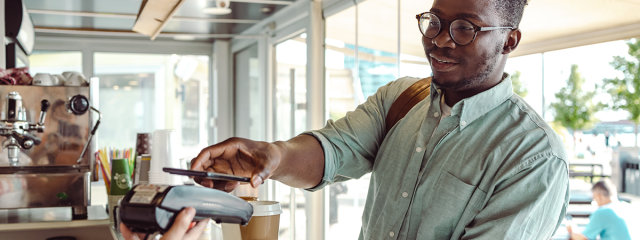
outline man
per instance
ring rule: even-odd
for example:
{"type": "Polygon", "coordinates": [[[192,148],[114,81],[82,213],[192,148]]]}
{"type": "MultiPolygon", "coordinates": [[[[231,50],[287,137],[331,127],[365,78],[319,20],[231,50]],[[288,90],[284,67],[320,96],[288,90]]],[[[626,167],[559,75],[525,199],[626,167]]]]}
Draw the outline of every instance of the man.
{"type": "MultiPolygon", "coordinates": [[[[568,169],[562,141],[536,112],[512,91],[511,80],[503,71],[509,54],[516,49],[522,36],[518,27],[527,0],[436,0],[429,12],[418,15],[424,49],[433,70],[431,95],[419,103],[387,133],[385,126],[385,118],[392,104],[400,94],[417,80],[409,78],[403,78],[383,86],[361,106],[335,122],[330,120],[324,129],[304,133],[287,141],[270,143],[233,138],[205,149],[193,160],[192,169],[219,172],[251,177],[253,187],[257,187],[267,178],[275,179],[288,185],[313,191],[334,183],[358,178],[371,171],[371,180],[362,220],[361,239],[549,239],[560,224],[568,203],[568,169]]],[[[232,191],[239,183],[197,179],[203,186],[232,191]]]]}
{"type": "Polygon", "coordinates": [[[595,239],[599,235],[601,240],[608,240],[612,239],[619,240],[627,240],[636,239],[640,236],[636,235],[631,235],[630,230],[627,226],[636,226],[637,221],[632,222],[634,218],[637,218],[638,211],[633,211],[631,205],[618,201],[616,187],[608,179],[600,181],[593,185],[592,190],[593,198],[599,207],[590,217],[590,221],[586,227],[581,233],[573,231],[575,229],[575,225],[571,223],[566,226],[572,240],[580,240],[595,239]]]}

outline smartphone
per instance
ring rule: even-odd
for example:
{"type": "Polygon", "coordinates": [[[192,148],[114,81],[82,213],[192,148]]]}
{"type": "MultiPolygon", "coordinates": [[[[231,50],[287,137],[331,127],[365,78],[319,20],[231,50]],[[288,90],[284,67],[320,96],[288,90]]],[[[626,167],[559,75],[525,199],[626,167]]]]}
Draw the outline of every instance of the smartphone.
{"type": "Polygon", "coordinates": [[[172,174],[189,176],[205,178],[215,180],[235,181],[242,182],[250,182],[250,178],[226,174],[201,171],[187,170],[183,169],[171,168],[164,167],[162,171],[172,174]]]}

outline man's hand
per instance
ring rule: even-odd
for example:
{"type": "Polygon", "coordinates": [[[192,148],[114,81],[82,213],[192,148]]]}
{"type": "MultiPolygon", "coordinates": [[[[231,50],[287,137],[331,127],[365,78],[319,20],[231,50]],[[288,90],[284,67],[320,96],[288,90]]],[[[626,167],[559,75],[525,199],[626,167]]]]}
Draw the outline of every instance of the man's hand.
{"type": "MultiPolygon", "coordinates": [[[[207,225],[210,220],[208,219],[198,222],[192,229],[192,221],[194,217],[196,212],[194,208],[188,207],[190,208],[186,208],[179,213],[170,229],[163,236],[160,240],[195,240],[199,238],[203,233],[207,225]]],[[[122,222],[120,228],[122,234],[125,239],[130,240],[144,240],[144,234],[131,232],[122,222]]]]}
{"type": "Polygon", "coordinates": [[[578,232],[574,232],[577,228],[577,224],[574,222],[566,219],[565,224],[571,240],[588,240],[584,235],[578,232]]]}
{"type": "MultiPolygon", "coordinates": [[[[252,187],[256,188],[272,175],[275,170],[279,165],[281,160],[281,155],[276,144],[255,141],[239,138],[232,138],[215,145],[210,146],[202,150],[198,156],[191,161],[191,170],[214,172],[219,173],[228,174],[250,178],[252,187]]],[[[196,182],[206,187],[213,188],[229,192],[233,191],[240,183],[233,181],[222,181],[199,178],[194,178],[196,182]]]]}
{"type": "MultiPolygon", "coordinates": [[[[252,187],[256,188],[269,178],[276,180],[295,188],[310,188],[316,186],[321,182],[324,171],[324,154],[320,143],[313,136],[302,134],[285,142],[281,141],[272,143],[255,141],[239,138],[231,138],[218,144],[203,149],[197,157],[191,161],[191,170],[214,172],[228,174],[250,178],[252,187]]],[[[238,182],[224,181],[213,181],[208,179],[196,178],[194,180],[203,186],[229,192],[233,191],[239,184],[238,182]]]]}
{"type": "Polygon", "coordinates": [[[573,222],[569,220],[566,220],[565,218],[565,222],[566,228],[570,236],[573,232],[573,229],[575,229],[576,224],[573,222]]]}

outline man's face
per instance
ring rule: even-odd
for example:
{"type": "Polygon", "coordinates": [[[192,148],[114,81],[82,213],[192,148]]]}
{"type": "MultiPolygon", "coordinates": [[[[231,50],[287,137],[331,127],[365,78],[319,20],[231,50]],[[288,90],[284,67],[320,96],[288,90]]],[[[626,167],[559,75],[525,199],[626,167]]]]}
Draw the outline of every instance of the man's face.
{"type": "Polygon", "coordinates": [[[436,0],[430,11],[445,22],[439,35],[432,39],[422,37],[423,46],[433,72],[433,81],[442,88],[457,91],[469,90],[482,85],[489,75],[498,71],[502,74],[502,69],[497,69],[497,63],[502,55],[504,45],[508,31],[500,30],[478,32],[474,41],[468,45],[460,46],[451,39],[449,32],[450,22],[457,19],[465,19],[481,27],[503,26],[500,16],[493,5],[493,0],[436,0]]]}

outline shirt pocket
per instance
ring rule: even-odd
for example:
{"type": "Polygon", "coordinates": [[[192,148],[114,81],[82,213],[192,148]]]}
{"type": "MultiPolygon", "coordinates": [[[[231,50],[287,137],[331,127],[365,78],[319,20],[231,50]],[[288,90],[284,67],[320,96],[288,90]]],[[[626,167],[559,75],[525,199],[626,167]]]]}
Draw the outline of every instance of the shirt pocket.
{"type": "Polygon", "coordinates": [[[458,229],[464,230],[464,226],[468,224],[477,214],[486,195],[487,194],[473,185],[467,184],[448,172],[442,171],[435,186],[435,190],[432,195],[428,206],[425,208],[418,234],[419,238],[424,239],[449,239],[453,236],[459,236],[458,229]]]}

